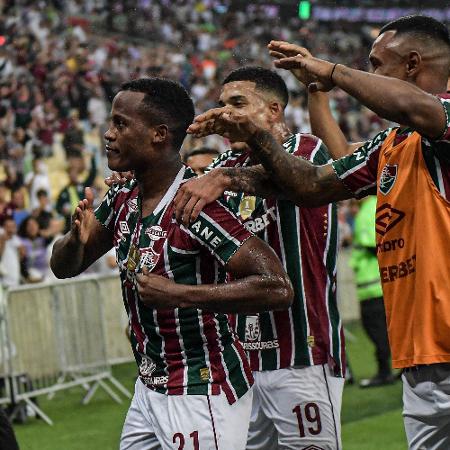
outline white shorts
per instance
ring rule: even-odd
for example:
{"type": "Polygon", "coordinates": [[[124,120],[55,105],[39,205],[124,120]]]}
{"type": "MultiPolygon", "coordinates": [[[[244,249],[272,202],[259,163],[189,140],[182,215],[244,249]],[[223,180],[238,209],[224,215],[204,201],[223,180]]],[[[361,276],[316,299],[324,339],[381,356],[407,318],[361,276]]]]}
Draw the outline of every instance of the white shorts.
{"type": "Polygon", "coordinates": [[[249,435],[246,450],[306,449],[327,450],[341,450],[341,436],[340,415],[344,382],[343,378],[334,377],[326,364],[302,368],[289,368],[270,371],[254,372],[255,379],[252,414],[250,420],[249,435]]]}
{"type": "Polygon", "coordinates": [[[433,364],[407,369],[402,373],[403,389],[403,415],[409,450],[435,450],[450,449],[450,364],[433,364]]]}
{"type": "Polygon", "coordinates": [[[158,393],[148,389],[139,378],[135,386],[135,392],[123,428],[120,444],[120,450],[200,450],[244,450],[247,437],[249,420],[252,402],[252,389],[231,406],[223,394],[211,396],[195,395],[167,395],[158,393]]]}

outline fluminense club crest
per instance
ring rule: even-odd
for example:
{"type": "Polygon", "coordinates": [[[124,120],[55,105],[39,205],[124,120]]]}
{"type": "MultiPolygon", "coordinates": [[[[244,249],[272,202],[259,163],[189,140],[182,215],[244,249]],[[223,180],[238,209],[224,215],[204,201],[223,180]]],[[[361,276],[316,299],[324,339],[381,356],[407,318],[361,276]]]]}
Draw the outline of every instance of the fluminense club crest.
{"type": "Polygon", "coordinates": [[[259,316],[248,316],[246,317],[245,340],[247,342],[255,341],[259,340],[261,331],[260,324],[259,316]]]}
{"type": "Polygon", "coordinates": [[[157,263],[159,258],[159,254],[158,254],[151,248],[147,248],[149,249],[141,249],[140,268],[147,267],[151,272],[157,263]]]}
{"type": "Polygon", "coordinates": [[[150,377],[156,369],[156,364],[148,357],[144,355],[142,355],[142,359],[139,368],[139,372],[141,376],[146,377],[150,377]]]}
{"type": "Polygon", "coordinates": [[[382,170],[380,178],[379,187],[381,194],[387,195],[391,190],[397,178],[398,169],[398,165],[392,165],[386,164],[382,170]]]}

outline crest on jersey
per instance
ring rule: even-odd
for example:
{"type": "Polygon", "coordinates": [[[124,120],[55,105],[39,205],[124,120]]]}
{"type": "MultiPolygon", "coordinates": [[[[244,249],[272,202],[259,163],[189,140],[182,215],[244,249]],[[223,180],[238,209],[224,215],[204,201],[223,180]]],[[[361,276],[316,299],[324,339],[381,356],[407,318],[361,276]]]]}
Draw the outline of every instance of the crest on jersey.
{"type": "Polygon", "coordinates": [[[151,248],[147,248],[149,249],[141,249],[143,250],[141,254],[140,263],[140,268],[147,267],[151,272],[157,263],[159,258],[159,254],[158,254],[151,248]]]}
{"type": "Polygon", "coordinates": [[[387,195],[391,190],[397,178],[398,169],[398,165],[390,165],[386,164],[382,170],[380,178],[379,187],[381,194],[387,195]]]}
{"type": "Polygon", "coordinates": [[[152,241],[156,241],[162,238],[166,238],[167,236],[167,232],[163,230],[162,229],[161,227],[157,225],[153,225],[153,226],[146,228],[145,233],[152,241]]]}
{"type": "Polygon", "coordinates": [[[142,358],[139,368],[139,372],[141,376],[146,377],[150,377],[156,369],[156,364],[148,357],[144,355],[142,355],[141,354],[142,358]]]}
{"type": "Polygon", "coordinates": [[[246,342],[259,340],[261,332],[261,330],[259,316],[248,316],[246,317],[245,340],[246,342]]]}
{"type": "Polygon", "coordinates": [[[139,211],[138,210],[138,208],[137,199],[135,198],[128,200],[127,203],[128,206],[130,211],[135,212],[139,211]]]}
{"type": "Polygon", "coordinates": [[[256,207],[256,197],[254,196],[250,196],[244,195],[240,203],[239,208],[240,217],[244,220],[248,219],[252,214],[254,211],[256,207]]]}

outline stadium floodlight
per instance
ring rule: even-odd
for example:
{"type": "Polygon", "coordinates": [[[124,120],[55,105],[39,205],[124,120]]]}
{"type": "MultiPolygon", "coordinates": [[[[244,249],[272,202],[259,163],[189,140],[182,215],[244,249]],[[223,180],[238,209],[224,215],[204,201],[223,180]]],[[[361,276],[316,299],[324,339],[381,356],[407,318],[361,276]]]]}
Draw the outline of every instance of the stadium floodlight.
{"type": "Polygon", "coordinates": [[[299,2],[298,11],[298,15],[300,19],[304,20],[308,20],[311,16],[311,2],[309,1],[301,1],[299,2]]]}

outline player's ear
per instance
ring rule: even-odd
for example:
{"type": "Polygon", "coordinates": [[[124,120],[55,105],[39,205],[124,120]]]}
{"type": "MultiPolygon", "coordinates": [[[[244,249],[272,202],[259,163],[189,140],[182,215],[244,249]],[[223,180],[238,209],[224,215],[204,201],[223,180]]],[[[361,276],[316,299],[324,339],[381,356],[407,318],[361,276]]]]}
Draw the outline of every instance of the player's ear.
{"type": "Polygon", "coordinates": [[[274,101],[270,103],[269,108],[274,121],[278,121],[283,115],[283,108],[281,104],[278,102],[274,101]]]}
{"type": "Polygon", "coordinates": [[[153,129],[153,142],[156,143],[161,143],[165,142],[168,138],[168,135],[169,131],[168,126],[164,124],[156,125],[153,129]]]}
{"type": "Polygon", "coordinates": [[[422,58],[420,54],[416,51],[411,51],[408,55],[406,65],[406,74],[408,78],[412,78],[417,74],[420,69],[422,61],[422,58]]]}

